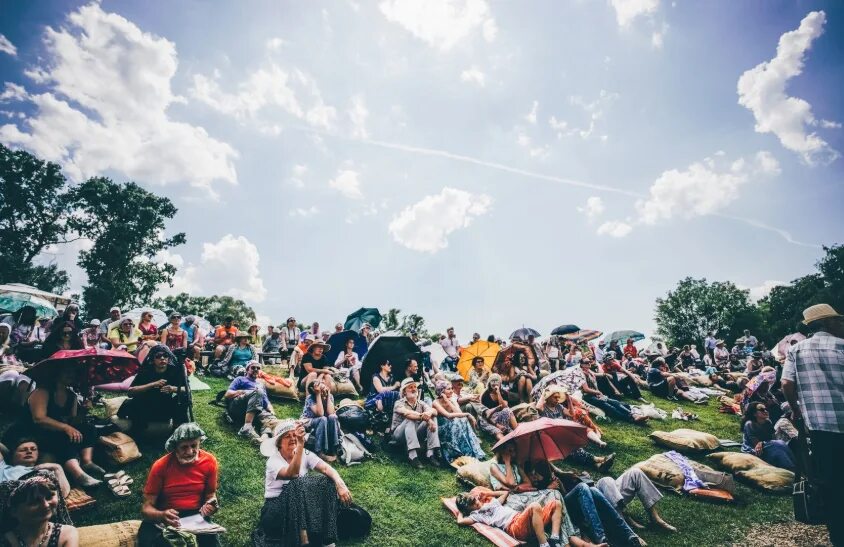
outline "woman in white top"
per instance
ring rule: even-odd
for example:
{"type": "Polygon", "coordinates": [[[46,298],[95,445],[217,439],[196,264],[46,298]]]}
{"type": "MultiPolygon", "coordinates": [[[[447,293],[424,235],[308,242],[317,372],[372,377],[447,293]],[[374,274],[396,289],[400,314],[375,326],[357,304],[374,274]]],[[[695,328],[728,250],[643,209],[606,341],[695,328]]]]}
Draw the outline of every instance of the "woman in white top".
{"type": "Polygon", "coordinates": [[[332,544],[337,540],[337,522],[338,504],[351,505],[352,496],[344,481],[334,469],[314,454],[304,448],[305,428],[294,420],[284,420],[277,426],[273,437],[264,441],[261,446],[261,453],[268,458],[265,476],[265,499],[258,525],[252,536],[254,546],[275,545],[296,546],[312,543],[325,545],[332,544]],[[312,469],[320,473],[307,475],[312,469]]]}
{"type": "Polygon", "coordinates": [[[348,375],[359,391],[362,392],[363,390],[360,383],[360,370],[362,365],[362,361],[359,356],[354,350],[355,343],[355,339],[350,337],[346,342],[344,350],[339,353],[335,361],[334,366],[342,373],[348,375]]]}

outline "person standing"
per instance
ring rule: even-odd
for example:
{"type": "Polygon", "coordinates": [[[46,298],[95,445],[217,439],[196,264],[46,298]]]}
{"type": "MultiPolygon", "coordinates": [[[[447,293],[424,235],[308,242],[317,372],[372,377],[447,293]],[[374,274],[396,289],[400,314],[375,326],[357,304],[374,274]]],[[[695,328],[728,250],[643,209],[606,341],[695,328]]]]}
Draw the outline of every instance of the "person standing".
{"type": "Polygon", "coordinates": [[[447,330],[447,335],[441,338],[440,344],[447,355],[440,365],[441,370],[448,372],[452,372],[456,371],[456,365],[459,359],[459,354],[460,346],[453,327],[449,327],[447,330]]]}
{"type": "Polygon", "coordinates": [[[715,363],[715,356],[714,354],[717,342],[717,340],[714,336],[714,331],[709,331],[704,341],[704,345],[705,353],[710,356],[710,359],[715,363]]]}
{"type": "Polygon", "coordinates": [[[814,332],[813,336],[790,347],[782,372],[782,388],[792,410],[795,424],[802,433],[808,434],[811,444],[810,464],[815,472],[813,479],[818,481],[825,511],[825,517],[831,544],[835,546],[844,545],[844,521],[840,517],[840,494],[844,489],[844,475],[840,471],[838,463],[844,450],[844,317],[828,304],[818,304],[807,308],[803,311],[804,323],[814,332]]]}

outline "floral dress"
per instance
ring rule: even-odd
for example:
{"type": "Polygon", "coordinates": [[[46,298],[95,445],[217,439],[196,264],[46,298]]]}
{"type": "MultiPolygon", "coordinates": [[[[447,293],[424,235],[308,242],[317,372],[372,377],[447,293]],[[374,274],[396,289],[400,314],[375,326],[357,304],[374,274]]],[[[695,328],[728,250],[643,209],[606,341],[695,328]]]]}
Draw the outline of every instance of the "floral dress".
{"type": "Polygon", "coordinates": [[[438,415],[437,420],[439,431],[440,447],[443,456],[449,463],[461,456],[471,456],[483,461],[485,456],[478,439],[467,417],[461,417],[450,419],[438,415]]]}

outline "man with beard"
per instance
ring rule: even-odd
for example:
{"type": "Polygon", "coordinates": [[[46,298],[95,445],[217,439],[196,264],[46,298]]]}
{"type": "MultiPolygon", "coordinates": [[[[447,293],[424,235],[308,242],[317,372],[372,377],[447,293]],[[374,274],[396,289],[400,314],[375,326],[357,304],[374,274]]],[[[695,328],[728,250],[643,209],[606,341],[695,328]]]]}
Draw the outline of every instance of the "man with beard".
{"type": "Polygon", "coordinates": [[[259,426],[274,414],[274,409],[268,398],[264,386],[256,382],[261,371],[261,364],[256,361],[250,361],[246,367],[246,375],[236,377],[232,382],[224,395],[227,405],[228,416],[237,424],[243,424],[238,434],[258,443],[260,439],[254,424],[257,417],[259,426]]]}
{"type": "MultiPolygon", "coordinates": [[[[162,545],[162,526],[180,528],[180,518],[198,514],[207,520],[219,510],[216,492],[218,485],[218,464],[215,456],[199,447],[207,437],[197,423],[189,422],[179,426],[165,444],[166,455],[155,461],[150,470],[143,493],[144,499],[141,511],[143,518],[138,535],[138,545],[162,545]]],[[[196,539],[200,547],[220,546],[217,534],[197,534],[196,539]]]]}

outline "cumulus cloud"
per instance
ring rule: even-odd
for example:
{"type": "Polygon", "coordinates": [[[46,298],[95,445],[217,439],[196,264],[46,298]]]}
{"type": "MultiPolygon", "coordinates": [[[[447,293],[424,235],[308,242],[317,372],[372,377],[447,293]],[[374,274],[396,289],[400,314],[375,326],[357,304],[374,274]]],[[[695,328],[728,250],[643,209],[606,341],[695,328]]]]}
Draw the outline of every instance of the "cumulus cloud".
{"type": "Polygon", "coordinates": [[[236,86],[236,91],[230,92],[223,90],[220,85],[220,75],[217,71],[210,77],[199,74],[193,76],[193,84],[189,92],[192,97],[219,112],[231,116],[240,121],[257,120],[262,123],[265,116],[264,110],[275,108],[309,124],[322,129],[333,129],[337,116],[336,108],[325,103],[314,79],[299,69],[286,70],[274,62],[269,62],[266,66],[253,71],[236,86]],[[256,116],[261,111],[262,117],[256,116]]]}
{"type": "Polygon", "coordinates": [[[428,0],[422,3],[415,0],[384,0],[379,5],[381,13],[391,22],[398,24],[417,38],[444,53],[478,29],[487,42],[493,41],[497,35],[498,27],[490,12],[489,6],[485,0],[428,0]]]}
{"type": "Polygon", "coordinates": [[[810,128],[825,124],[816,119],[808,102],[799,98],[788,96],[785,89],[788,81],[802,73],[805,57],[813,42],[823,33],[826,17],[824,11],[815,11],[808,14],[801,22],[798,29],[786,32],[779,39],[776,56],[743,73],[738,81],[737,87],[740,104],[752,112],[756,121],[755,130],[760,133],[773,133],[785,148],[798,154],[803,161],[809,165],[830,163],[841,155],[810,128]]]}
{"type": "Polygon", "coordinates": [[[156,259],[175,265],[179,270],[173,280],[173,287],[165,286],[158,288],[161,295],[175,294],[182,292],[209,295],[215,294],[228,295],[250,302],[261,302],[265,300],[267,291],[259,270],[260,257],[257,247],[245,237],[228,234],[215,243],[207,242],[203,244],[203,249],[198,266],[184,261],[180,255],[167,251],[156,259]]]}
{"type": "Polygon", "coordinates": [[[632,231],[632,227],[630,224],[620,221],[607,221],[600,225],[597,230],[597,235],[608,235],[615,238],[622,238],[628,235],[632,231]]]}
{"type": "Polygon", "coordinates": [[[27,99],[29,95],[28,94],[23,86],[10,82],[6,82],[2,93],[0,93],[0,101],[18,101],[27,99]]]}
{"type": "Polygon", "coordinates": [[[762,284],[758,286],[749,288],[749,297],[752,302],[757,302],[768,296],[771,293],[772,289],[778,286],[785,286],[789,283],[773,280],[767,280],[762,282],[762,284]]]}
{"type": "Polygon", "coordinates": [[[448,236],[455,231],[469,226],[474,219],[489,212],[492,202],[491,197],[485,194],[473,194],[469,192],[445,186],[439,194],[429,195],[418,202],[406,208],[393,218],[388,227],[389,232],[395,241],[411,250],[433,254],[448,246],[448,236]]]}
{"type": "Polygon", "coordinates": [[[642,16],[651,15],[655,14],[659,8],[660,0],[609,0],[615,11],[618,25],[622,27],[627,27],[636,19],[642,16]]]}
{"type": "Polygon", "coordinates": [[[2,52],[12,56],[17,56],[17,49],[11,41],[4,35],[0,33],[0,52],[2,52]]]}
{"type": "Polygon", "coordinates": [[[605,206],[601,197],[597,196],[590,196],[587,200],[584,206],[577,207],[578,211],[586,215],[590,219],[600,216],[605,211],[605,206]]]}
{"type": "Polygon", "coordinates": [[[460,77],[462,81],[475,84],[481,87],[485,87],[485,75],[478,67],[474,65],[468,69],[462,71],[460,77]]]}
{"type": "Polygon", "coordinates": [[[360,189],[359,173],[353,170],[348,169],[339,171],[336,177],[329,182],[329,187],[338,191],[347,198],[354,199],[362,199],[363,195],[360,189]]]}
{"type": "Polygon", "coordinates": [[[587,140],[593,137],[606,141],[609,136],[597,132],[608,110],[621,96],[617,93],[601,89],[595,99],[590,101],[578,95],[569,96],[568,103],[578,111],[581,118],[585,116],[585,127],[576,127],[565,120],[553,115],[549,117],[548,124],[557,135],[558,139],[574,136],[587,140]]]}
{"type": "Polygon", "coordinates": [[[133,179],[160,184],[183,182],[206,189],[215,181],[237,184],[234,162],[238,155],[231,146],[213,138],[201,127],[171,120],[167,112],[170,105],[184,100],[171,92],[171,81],[177,69],[177,52],[172,42],[143,31],[130,21],[116,14],[104,12],[99,4],[93,3],[69,14],[67,28],[44,30],[44,63],[25,72],[35,82],[46,86],[47,92],[27,96],[36,108],[21,126],[9,124],[0,127],[0,140],[8,145],[24,147],[45,159],[60,163],[72,179],[79,180],[114,169],[133,179]]]}

